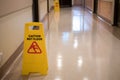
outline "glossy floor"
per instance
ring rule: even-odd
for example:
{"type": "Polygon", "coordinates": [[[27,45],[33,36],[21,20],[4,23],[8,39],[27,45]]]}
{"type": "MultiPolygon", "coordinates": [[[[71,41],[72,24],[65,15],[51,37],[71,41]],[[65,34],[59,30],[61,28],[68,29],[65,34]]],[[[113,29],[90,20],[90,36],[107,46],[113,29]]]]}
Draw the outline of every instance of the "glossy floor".
{"type": "Polygon", "coordinates": [[[26,77],[21,76],[21,61],[20,59],[18,60],[19,64],[15,64],[19,66],[17,66],[11,71],[11,75],[7,76],[6,80],[55,80],[120,80],[120,40],[113,35],[110,31],[105,28],[106,26],[111,27],[111,26],[101,21],[95,16],[91,14],[87,11],[79,7],[75,7],[71,8],[63,8],[60,13],[56,13],[52,12],[51,14],[52,18],[50,18],[50,25],[48,34],[46,36],[47,47],[48,53],[49,68],[48,75],[46,76],[41,76],[37,74],[31,74],[28,76],[24,76],[26,77]]]}

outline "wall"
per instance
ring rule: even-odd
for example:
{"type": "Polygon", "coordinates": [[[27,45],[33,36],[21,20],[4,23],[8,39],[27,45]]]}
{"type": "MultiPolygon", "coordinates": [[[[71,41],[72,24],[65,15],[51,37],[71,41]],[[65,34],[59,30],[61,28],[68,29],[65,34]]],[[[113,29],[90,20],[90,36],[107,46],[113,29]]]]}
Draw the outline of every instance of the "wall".
{"type": "Polygon", "coordinates": [[[32,4],[32,0],[0,0],[0,16],[3,16],[8,14],[9,13],[22,9],[31,5],[32,4]]]}
{"type": "Polygon", "coordinates": [[[92,11],[93,11],[94,0],[85,0],[85,6],[92,11]]]}
{"type": "Polygon", "coordinates": [[[113,0],[112,2],[110,1],[99,0],[98,3],[98,13],[97,11],[98,15],[99,15],[104,18],[110,23],[112,24],[113,18],[113,0]]]}
{"type": "Polygon", "coordinates": [[[44,17],[47,13],[47,0],[39,0],[39,18],[40,20],[44,18],[44,17]]]}
{"type": "Polygon", "coordinates": [[[53,0],[49,0],[49,10],[50,10],[52,6],[53,8],[53,3],[54,5],[53,0]]]}
{"type": "Polygon", "coordinates": [[[0,64],[0,67],[5,63],[18,47],[22,42],[23,41],[24,31],[24,27],[25,23],[33,21],[32,20],[32,9],[31,4],[32,4],[30,0],[0,0],[0,17],[1,15],[0,20],[0,52],[2,52],[3,53],[2,58],[2,60],[0,64]]]}

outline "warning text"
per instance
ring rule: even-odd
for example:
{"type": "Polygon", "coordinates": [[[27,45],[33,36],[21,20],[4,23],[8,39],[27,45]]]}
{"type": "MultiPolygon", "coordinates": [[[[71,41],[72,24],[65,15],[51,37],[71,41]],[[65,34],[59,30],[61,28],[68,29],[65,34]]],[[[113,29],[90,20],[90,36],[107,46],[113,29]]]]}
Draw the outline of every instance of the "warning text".
{"type": "Polygon", "coordinates": [[[41,35],[28,35],[27,40],[42,40],[42,39],[41,35]]]}

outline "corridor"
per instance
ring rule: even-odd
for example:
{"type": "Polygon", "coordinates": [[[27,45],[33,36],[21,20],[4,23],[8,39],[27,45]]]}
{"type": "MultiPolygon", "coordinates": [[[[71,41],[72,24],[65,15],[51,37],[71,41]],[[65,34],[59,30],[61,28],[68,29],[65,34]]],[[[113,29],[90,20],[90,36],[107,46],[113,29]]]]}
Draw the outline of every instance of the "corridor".
{"type": "Polygon", "coordinates": [[[97,17],[93,14],[92,14],[87,10],[80,7],[73,7],[71,8],[62,8],[60,12],[61,13],[55,13],[52,11],[49,15],[49,30],[46,35],[46,39],[47,51],[49,67],[48,74],[47,76],[41,76],[38,74],[34,74],[32,73],[28,76],[22,76],[21,73],[21,67],[22,62],[21,61],[22,59],[21,54],[17,59],[15,65],[11,67],[9,73],[4,76],[3,80],[120,80],[120,41],[117,37],[113,35],[111,30],[108,30],[108,27],[112,27],[110,25],[102,21],[97,17]]]}

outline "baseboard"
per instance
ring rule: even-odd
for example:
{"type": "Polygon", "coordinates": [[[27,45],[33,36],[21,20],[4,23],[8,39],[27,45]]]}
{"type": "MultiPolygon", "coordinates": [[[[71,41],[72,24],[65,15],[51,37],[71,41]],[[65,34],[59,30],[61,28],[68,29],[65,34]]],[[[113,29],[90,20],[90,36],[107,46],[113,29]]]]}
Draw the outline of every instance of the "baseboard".
{"type": "Polygon", "coordinates": [[[13,62],[14,62],[17,57],[17,55],[18,57],[21,52],[22,52],[23,48],[23,41],[15,51],[6,62],[5,64],[1,66],[0,71],[0,80],[1,80],[1,79],[6,73],[9,69],[9,68],[13,62]]]}
{"type": "Polygon", "coordinates": [[[87,7],[84,7],[89,10],[90,13],[93,13],[93,10],[87,7]]]}
{"type": "Polygon", "coordinates": [[[96,14],[105,21],[110,24],[112,24],[112,22],[108,19],[99,14],[96,14]]]}

